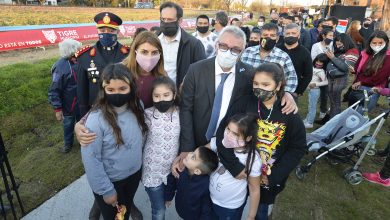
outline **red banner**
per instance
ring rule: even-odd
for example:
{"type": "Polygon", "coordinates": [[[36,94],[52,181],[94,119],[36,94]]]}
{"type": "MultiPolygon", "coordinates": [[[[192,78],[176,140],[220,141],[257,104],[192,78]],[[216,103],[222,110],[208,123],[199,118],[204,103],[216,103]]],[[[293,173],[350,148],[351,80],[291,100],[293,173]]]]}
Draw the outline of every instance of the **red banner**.
{"type": "MultiPolygon", "coordinates": [[[[68,38],[72,38],[79,41],[89,40],[98,38],[96,26],[93,25],[89,26],[68,27],[64,28],[50,28],[30,30],[26,30],[6,31],[0,32],[0,51],[5,51],[19,49],[36,47],[49,45],[58,43],[68,38]]],[[[142,22],[138,23],[124,24],[120,26],[120,37],[128,37],[133,36],[137,28],[142,27],[149,29],[153,26],[159,26],[159,22],[158,21],[154,22],[142,22]]],[[[184,20],[181,26],[185,29],[191,28],[195,28],[195,20],[184,20]]]]}

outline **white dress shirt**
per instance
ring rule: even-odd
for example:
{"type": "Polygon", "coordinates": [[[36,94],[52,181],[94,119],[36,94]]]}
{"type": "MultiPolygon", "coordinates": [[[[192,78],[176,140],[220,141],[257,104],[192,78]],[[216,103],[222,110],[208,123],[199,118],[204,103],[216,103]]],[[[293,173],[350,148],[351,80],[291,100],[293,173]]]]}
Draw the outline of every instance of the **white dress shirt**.
{"type": "Polygon", "coordinates": [[[164,63],[164,68],[170,78],[176,83],[177,71],[177,60],[179,45],[181,37],[181,28],[178,28],[178,31],[175,38],[171,41],[167,40],[163,33],[158,37],[160,40],[162,47],[163,51],[164,63]]]}
{"type": "MultiPolygon", "coordinates": [[[[221,107],[216,129],[214,136],[218,128],[221,121],[225,116],[227,112],[232,95],[235,82],[235,72],[236,66],[234,65],[230,70],[226,72],[222,70],[216,59],[215,61],[215,91],[216,91],[221,81],[221,75],[224,73],[230,73],[226,80],[224,84],[223,91],[221,107]]],[[[211,138],[210,144],[214,147],[215,145],[216,147],[216,139],[215,137],[211,138]]]]}

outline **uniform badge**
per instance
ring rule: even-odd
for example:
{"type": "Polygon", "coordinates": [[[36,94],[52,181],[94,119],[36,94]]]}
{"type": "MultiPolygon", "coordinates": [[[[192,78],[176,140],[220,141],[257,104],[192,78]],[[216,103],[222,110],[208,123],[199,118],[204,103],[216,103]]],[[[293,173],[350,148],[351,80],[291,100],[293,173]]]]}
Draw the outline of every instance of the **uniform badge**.
{"type": "Polygon", "coordinates": [[[110,22],[111,21],[109,16],[107,15],[109,14],[106,14],[103,19],[104,24],[109,24],[110,22]]]}
{"type": "Polygon", "coordinates": [[[93,83],[97,83],[97,79],[99,79],[99,72],[96,67],[96,65],[95,65],[93,60],[91,60],[90,66],[91,67],[87,69],[88,73],[88,78],[90,78],[92,82],[93,83]]]}

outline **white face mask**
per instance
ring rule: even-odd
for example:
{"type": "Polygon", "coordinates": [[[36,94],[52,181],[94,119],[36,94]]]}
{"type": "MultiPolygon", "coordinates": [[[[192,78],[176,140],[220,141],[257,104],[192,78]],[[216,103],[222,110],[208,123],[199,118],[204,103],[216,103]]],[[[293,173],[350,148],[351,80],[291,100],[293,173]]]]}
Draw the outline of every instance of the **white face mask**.
{"type": "Polygon", "coordinates": [[[370,45],[371,49],[375,52],[375,54],[381,51],[386,45],[387,44],[384,44],[380,46],[376,46],[370,45]]]}
{"type": "Polygon", "coordinates": [[[222,50],[218,50],[218,52],[216,58],[219,65],[223,68],[227,68],[227,69],[232,67],[236,64],[238,56],[235,56],[231,54],[230,50],[229,50],[225,52],[220,51],[222,50]]]}
{"type": "Polygon", "coordinates": [[[258,26],[261,27],[264,25],[264,22],[258,22],[258,26]]]}

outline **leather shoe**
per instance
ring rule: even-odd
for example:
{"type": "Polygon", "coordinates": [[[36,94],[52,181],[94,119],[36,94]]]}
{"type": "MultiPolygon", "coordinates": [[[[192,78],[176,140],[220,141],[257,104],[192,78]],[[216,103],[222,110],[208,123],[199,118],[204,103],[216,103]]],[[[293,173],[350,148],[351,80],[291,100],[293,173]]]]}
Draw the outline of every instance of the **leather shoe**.
{"type": "Polygon", "coordinates": [[[134,202],[132,202],[131,207],[130,215],[133,220],[143,220],[143,218],[142,214],[139,209],[135,206],[134,202]]]}

